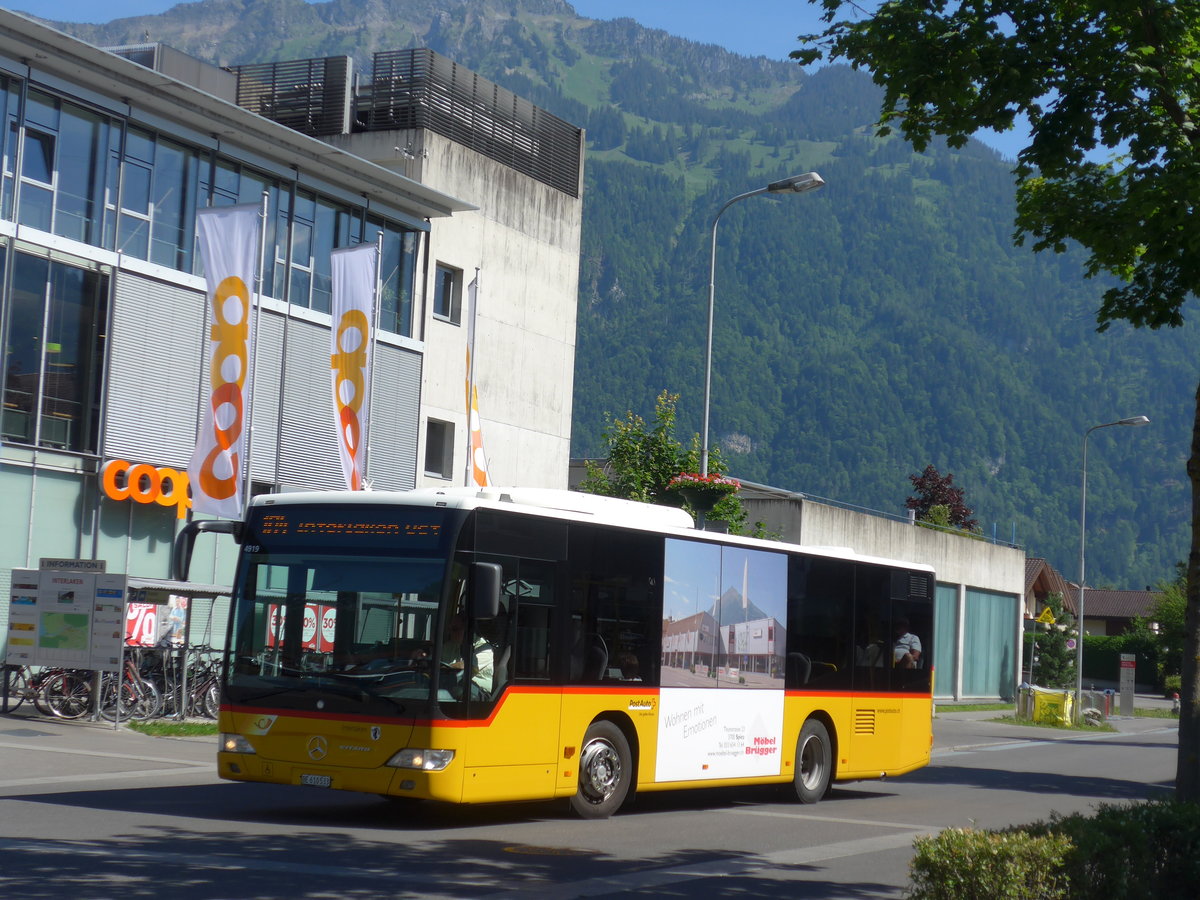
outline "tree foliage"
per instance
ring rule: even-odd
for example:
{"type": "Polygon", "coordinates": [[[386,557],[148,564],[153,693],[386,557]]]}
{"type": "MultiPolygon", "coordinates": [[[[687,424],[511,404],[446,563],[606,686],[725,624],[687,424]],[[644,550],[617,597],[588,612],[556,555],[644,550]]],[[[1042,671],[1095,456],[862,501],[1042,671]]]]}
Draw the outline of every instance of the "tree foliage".
{"type": "MultiPolygon", "coordinates": [[[[667,490],[667,484],[679,473],[697,471],[699,463],[699,437],[694,435],[690,448],[685,449],[675,437],[677,395],[663,390],[656,399],[654,424],[649,427],[643,417],[629,411],[622,420],[608,416],[604,434],[608,447],[608,458],[601,463],[586,461],[587,474],[579,489],[584,492],[664,505],[679,506],[679,496],[667,490]]],[[[726,522],[732,533],[741,533],[746,523],[746,514],[736,493],[721,499],[704,517],[709,520],[726,522]]],[[[725,468],[718,449],[710,451],[709,470],[710,474],[724,474],[725,468]]],[[[684,503],[684,508],[696,518],[697,512],[684,503]]]]}
{"type": "Polygon", "coordinates": [[[1179,676],[1182,670],[1182,658],[1187,636],[1186,618],[1187,604],[1187,573],[1185,564],[1179,563],[1175,579],[1160,581],[1155,588],[1157,596],[1148,616],[1134,620],[1134,631],[1151,637],[1158,648],[1159,670],[1157,674],[1160,682],[1168,676],[1179,676]]]}
{"type": "MultiPolygon", "coordinates": [[[[884,133],[894,124],[920,150],[936,135],[959,147],[978,129],[1009,130],[1020,114],[1029,121],[1030,142],[1018,155],[1015,171],[1017,196],[1016,241],[1032,236],[1035,250],[1065,250],[1069,241],[1077,241],[1087,253],[1086,275],[1112,275],[1117,282],[1106,291],[1096,318],[1102,330],[1118,320],[1152,328],[1182,325],[1184,302],[1200,288],[1200,235],[1195,214],[1200,202],[1200,5],[1196,1],[1080,4],[1061,0],[988,0],[951,4],[921,0],[890,0],[869,15],[853,0],[811,0],[822,4],[826,31],[800,39],[809,46],[791,55],[805,64],[826,55],[869,69],[884,92],[880,122],[884,133]]],[[[1200,800],[1200,394],[1198,390],[1189,471],[1193,499],[1177,784],[1181,798],[1200,800]]]]}
{"type": "Polygon", "coordinates": [[[1017,238],[1033,237],[1035,249],[1061,250],[1073,239],[1089,251],[1087,274],[1110,273],[1122,282],[1106,291],[1098,319],[1102,327],[1118,319],[1154,328],[1182,324],[1182,304],[1200,283],[1200,240],[1191,213],[1200,192],[1200,74],[1200,7],[1195,3],[1078,4],[1054,0],[950,4],[903,0],[884,3],[873,16],[835,22],[843,7],[860,8],[844,0],[822,0],[827,31],[801,39],[816,45],[791,54],[804,63],[827,54],[869,69],[884,91],[881,121],[883,134],[894,124],[921,151],[937,135],[960,147],[979,129],[1009,130],[1019,114],[1029,120],[1030,142],[1017,156],[1017,238]],[[1112,161],[1096,162],[1095,151],[1108,151],[1112,161]]]}
{"type": "Polygon", "coordinates": [[[1045,687],[1058,688],[1074,688],[1076,681],[1076,651],[1068,647],[1068,639],[1076,636],[1075,617],[1064,611],[1063,597],[1059,594],[1049,594],[1046,599],[1046,604],[1055,619],[1054,623],[1039,624],[1038,629],[1027,636],[1027,652],[1032,661],[1029,671],[1029,682],[1045,687]]]}
{"type": "Polygon", "coordinates": [[[945,527],[952,527],[970,531],[978,530],[978,522],[972,516],[973,510],[965,505],[963,488],[953,485],[954,474],[948,473],[943,477],[934,465],[928,464],[922,473],[909,475],[915,494],[906,499],[905,504],[907,508],[915,511],[917,520],[945,527]]]}

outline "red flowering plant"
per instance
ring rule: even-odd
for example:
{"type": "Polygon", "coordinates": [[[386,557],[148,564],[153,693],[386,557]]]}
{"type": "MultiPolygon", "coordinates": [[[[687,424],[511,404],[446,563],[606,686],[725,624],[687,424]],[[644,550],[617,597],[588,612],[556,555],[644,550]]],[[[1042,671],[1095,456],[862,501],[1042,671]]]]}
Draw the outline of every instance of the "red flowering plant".
{"type": "Polygon", "coordinates": [[[680,496],[694,509],[700,512],[708,512],[724,498],[737,492],[741,486],[737,480],[723,475],[712,473],[706,475],[685,472],[671,478],[665,487],[668,493],[680,496]]]}
{"type": "Polygon", "coordinates": [[[671,478],[666,487],[670,491],[678,491],[688,488],[695,488],[703,492],[710,492],[719,496],[724,496],[737,492],[741,485],[737,480],[726,476],[714,473],[703,475],[696,473],[682,473],[671,478]]]}

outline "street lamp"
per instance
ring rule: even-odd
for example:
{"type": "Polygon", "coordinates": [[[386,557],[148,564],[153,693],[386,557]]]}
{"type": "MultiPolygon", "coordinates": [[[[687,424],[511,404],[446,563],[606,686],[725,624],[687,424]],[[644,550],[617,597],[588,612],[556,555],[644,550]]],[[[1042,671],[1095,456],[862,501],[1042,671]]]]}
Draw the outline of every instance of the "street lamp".
{"type": "Polygon", "coordinates": [[[1095,430],[1115,426],[1140,426],[1149,424],[1149,418],[1142,415],[1089,427],[1083,436],[1080,529],[1079,579],[1077,607],[1076,690],[1075,717],[1077,722],[1081,714],[1082,698],[1082,673],[1084,622],[1084,603],[1087,479],[1087,438],[1095,430]]]}
{"type": "Polygon", "coordinates": [[[810,172],[773,182],[764,187],[735,196],[724,204],[714,217],[711,228],[710,275],[709,283],[707,333],[703,405],[702,441],[700,467],[700,474],[706,476],[708,472],[709,448],[709,430],[713,336],[717,226],[723,212],[736,202],[754,196],[770,193],[802,193],[818,189],[826,183],[817,172],[810,172]]]}

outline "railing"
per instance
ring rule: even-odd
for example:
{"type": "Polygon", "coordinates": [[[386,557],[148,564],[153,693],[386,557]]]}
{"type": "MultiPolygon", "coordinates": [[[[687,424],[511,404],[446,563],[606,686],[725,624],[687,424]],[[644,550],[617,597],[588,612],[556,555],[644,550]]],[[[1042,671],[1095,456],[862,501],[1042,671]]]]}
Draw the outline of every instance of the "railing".
{"type": "Polygon", "coordinates": [[[379,52],[373,58],[373,82],[358,93],[356,114],[358,122],[366,131],[425,129],[451,139],[573,197],[578,197],[582,131],[472,71],[428,49],[379,52]]]}

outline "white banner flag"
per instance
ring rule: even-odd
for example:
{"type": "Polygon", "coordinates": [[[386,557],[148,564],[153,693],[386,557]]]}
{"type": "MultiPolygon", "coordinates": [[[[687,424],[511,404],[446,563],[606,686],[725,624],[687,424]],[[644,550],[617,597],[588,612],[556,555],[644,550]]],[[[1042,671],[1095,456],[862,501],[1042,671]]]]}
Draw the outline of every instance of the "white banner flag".
{"type": "Polygon", "coordinates": [[[483,440],[478,405],[478,394],[475,379],[473,354],[475,345],[475,319],[478,297],[478,269],[476,278],[471,281],[468,287],[468,324],[466,360],[467,378],[467,413],[469,437],[467,467],[467,486],[480,487],[489,487],[491,482],[483,440]]]}
{"type": "Polygon", "coordinates": [[[347,487],[351,490],[362,490],[365,438],[369,421],[370,401],[372,334],[376,288],[378,252],[375,244],[363,244],[332,252],[332,297],[331,372],[336,434],[341,464],[347,487]]]}
{"type": "Polygon", "coordinates": [[[247,412],[250,406],[251,380],[250,365],[253,358],[252,295],[260,249],[260,208],[254,205],[206,208],[197,213],[198,243],[207,279],[210,327],[208,357],[211,377],[197,441],[188,469],[195,511],[235,519],[242,518],[247,412]]]}

